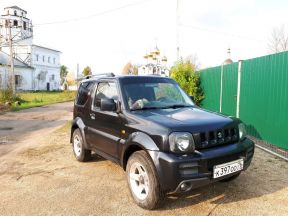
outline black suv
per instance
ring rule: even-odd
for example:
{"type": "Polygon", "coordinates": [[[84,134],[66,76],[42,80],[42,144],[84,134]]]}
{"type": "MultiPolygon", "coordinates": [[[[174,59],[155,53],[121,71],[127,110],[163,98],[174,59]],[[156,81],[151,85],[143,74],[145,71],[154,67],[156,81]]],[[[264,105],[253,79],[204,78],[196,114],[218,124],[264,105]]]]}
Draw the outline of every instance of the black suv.
{"type": "Polygon", "coordinates": [[[173,79],[154,76],[116,76],[112,74],[108,76],[91,77],[82,81],[79,88],[74,108],[74,118],[71,131],[71,141],[76,159],[80,161],[86,161],[90,159],[92,151],[105,158],[113,161],[123,167],[127,174],[127,180],[131,194],[137,204],[143,208],[154,209],[167,193],[181,193],[217,181],[228,181],[236,178],[250,165],[254,152],[254,143],[246,137],[245,127],[240,120],[225,116],[202,109],[196,106],[191,99],[178,85],[173,79]]]}

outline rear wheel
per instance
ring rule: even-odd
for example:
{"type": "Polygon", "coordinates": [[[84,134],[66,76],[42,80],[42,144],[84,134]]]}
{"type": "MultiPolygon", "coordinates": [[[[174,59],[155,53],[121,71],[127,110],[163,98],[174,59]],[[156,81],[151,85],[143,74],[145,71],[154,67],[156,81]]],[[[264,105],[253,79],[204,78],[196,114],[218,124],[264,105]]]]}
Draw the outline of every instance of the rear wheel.
{"type": "Polygon", "coordinates": [[[163,192],[162,192],[159,184],[154,166],[151,160],[145,151],[137,151],[130,156],[126,168],[128,185],[132,196],[137,205],[145,209],[149,209],[150,210],[156,208],[160,203],[164,196],[163,192]]]}
{"type": "Polygon", "coordinates": [[[78,128],[74,130],[73,134],[72,141],[74,156],[75,156],[77,160],[82,162],[87,161],[91,159],[91,150],[89,150],[85,149],[83,142],[83,139],[79,128],[78,128]]]}

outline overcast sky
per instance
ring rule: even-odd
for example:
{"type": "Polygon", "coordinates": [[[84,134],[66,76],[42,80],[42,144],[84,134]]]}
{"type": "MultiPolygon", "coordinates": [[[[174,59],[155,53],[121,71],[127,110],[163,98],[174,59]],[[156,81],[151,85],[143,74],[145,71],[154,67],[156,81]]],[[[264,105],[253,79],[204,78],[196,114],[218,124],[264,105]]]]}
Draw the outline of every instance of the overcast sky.
{"type": "MultiPolygon", "coordinates": [[[[93,73],[113,72],[120,73],[127,62],[131,62],[135,64],[140,64],[144,62],[143,55],[157,44],[161,51],[167,56],[169,65],[173,64],[176,59],[176,10],[177,0],[84,0],[78,1],[72,0],[68,1],[54,0],[0,0],[0,8],[3,14],[4,7],[16,5],[29,12],[27,17],[33,20],[34,28],[34,43],[62,51],[61,64],[67,65],[70,70],[75,72],[78,62],[81,70],[88,65],[92,67],[93,73]]],[[[180,55],[184,57],[197,54],[202,67],[216,66],[221,64],[227,57],[227,48],[231,47],[233,61],[266,55],[268,52],[267,43],[273,28],[288,23],[288,1],[282,0],[243,0],[239,1],[225,0],[180,0],[180,55]]]]}

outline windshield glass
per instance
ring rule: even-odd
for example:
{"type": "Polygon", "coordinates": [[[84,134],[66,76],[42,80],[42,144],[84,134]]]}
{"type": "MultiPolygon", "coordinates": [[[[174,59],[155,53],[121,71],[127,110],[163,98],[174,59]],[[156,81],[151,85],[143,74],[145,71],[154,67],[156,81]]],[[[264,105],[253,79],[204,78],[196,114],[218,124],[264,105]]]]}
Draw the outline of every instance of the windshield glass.
{"type": "Polygon", "coordinates": [[[189,107],[195,105],[191,100],[177,84],[173,82],[153,83],[146,82],[148,83],[127,83],[123,86],[125,94],[125,99],[127,102],[130,110],[158,109],[178,108],[183,107],[189,107]]]}

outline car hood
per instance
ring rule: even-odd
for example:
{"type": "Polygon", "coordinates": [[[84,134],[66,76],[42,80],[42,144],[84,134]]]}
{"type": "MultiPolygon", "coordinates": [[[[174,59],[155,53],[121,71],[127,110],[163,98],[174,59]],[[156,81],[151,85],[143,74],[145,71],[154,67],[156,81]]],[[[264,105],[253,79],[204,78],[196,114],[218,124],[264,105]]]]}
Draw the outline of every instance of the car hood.
{"type": "Polygon", "coordinates": [[[164,127],[168,128],[172,131],[185,131],[193,133],[214,130],[224,127],[230,124],[233,124],[233,120],[231,118],[218,114],[194,107],[187,107],[189,108],[165,109],[146,110],[140,111],[134,111],[134,115],[141,118],[155,123],[164,127]]]}

